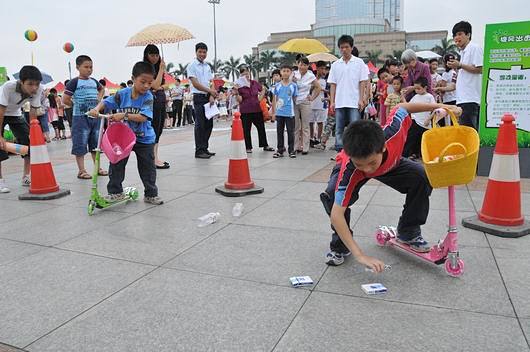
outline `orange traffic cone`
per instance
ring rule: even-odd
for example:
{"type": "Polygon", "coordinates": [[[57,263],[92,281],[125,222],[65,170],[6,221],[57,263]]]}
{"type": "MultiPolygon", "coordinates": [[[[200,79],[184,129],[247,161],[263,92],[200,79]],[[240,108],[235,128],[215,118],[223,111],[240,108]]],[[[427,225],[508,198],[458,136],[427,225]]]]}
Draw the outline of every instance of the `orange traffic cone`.
{"type": "Polygon", "coordinates": [[[235,112],[232,124],[231,142],[228,178],[224,185],[216,187],[216,192],[220,193],[225,196],[233,197],[262,193],[264,192],[264,188],[256,186],[252,180],[250,174],[244,139],[242,123],[239,112],[235,112]]]}
{"type": "Polygon", "coordinates": [[[47,200],[56,199],[70,194],[70,190],[60,190],[55,178],[45,142],[40,125],[37,119],[32,119],[30,125],[30,151],[31,173],[31,183],[29,193],[23,194],[19,196],[19,200],[47,200]]]}
{"type": "Polygon", "coordinates": [[[486,192],[481,210],[477,216],[462,221],[464,226],[502,237],[519,237],[530,233],[530,225],[526,223],[521,211],[521,199],[520,180],[519,157],[515,119],[512,115],[505,114],[502,119],[494,152],[486,192]]]}

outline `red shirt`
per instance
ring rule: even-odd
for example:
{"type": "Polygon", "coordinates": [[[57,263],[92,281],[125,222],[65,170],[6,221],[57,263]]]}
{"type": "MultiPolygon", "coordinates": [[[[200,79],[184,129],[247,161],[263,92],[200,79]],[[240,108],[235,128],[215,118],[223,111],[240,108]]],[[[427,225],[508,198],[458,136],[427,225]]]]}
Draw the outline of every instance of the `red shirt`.
{"type": "Polygon", "coordinates": [[[396,107],[390,112],[389,121],[383,129],[386,142],[386,149],[382,164],[373,174],[367,174],[356,169],[353,163],[343,150],[336,157],[336,162],[341,164],[341,167],[335,192],[335,203],[344,207],[348,207],[353,192],[359,183],[367,179],[383,175],[399,165],[407,135],[412,122],[411,117],[406,109],[396,107]]]}
{"type": "Polygon", "coordinates": [[[242,99],[239,105],[239,110],[242,114],[245,113],[254,113],[262,111],[260,105],[258,98],[259,92],[263,91],[260,83],[254,80],[250,80],[250,87],[241,87],[237,89],[242,99]]]}

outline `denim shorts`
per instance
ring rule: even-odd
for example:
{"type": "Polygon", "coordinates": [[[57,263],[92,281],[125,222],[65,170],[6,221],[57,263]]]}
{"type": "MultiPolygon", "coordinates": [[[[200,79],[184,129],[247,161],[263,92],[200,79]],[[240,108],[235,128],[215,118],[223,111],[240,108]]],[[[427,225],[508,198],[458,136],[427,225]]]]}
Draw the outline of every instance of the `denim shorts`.
{"type": "Polygon", "coordinates": [[[73,116],[71,133],[72,137],[72,150],[71,154],[78,156],[83,156],[88,152],[92,152],[97,148],[100,119],[91,118],[84,115],[82,116],[73,116]]]}
{"type": "Polygon", "coordinates": [[[43,133],[48,133],[49,131],[48,114],[47,111],[44,115],[40,116],[38,116],[38,120],[41,127],[41,129],[43,133]]]}

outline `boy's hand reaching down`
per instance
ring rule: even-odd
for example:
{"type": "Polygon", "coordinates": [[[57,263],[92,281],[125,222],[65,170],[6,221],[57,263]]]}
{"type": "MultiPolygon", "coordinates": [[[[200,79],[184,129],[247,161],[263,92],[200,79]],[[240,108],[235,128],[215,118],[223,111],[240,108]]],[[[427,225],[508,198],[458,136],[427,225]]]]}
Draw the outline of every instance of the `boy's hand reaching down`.
{"type": "Polygon", "coordinates": [[[386,265],[382,261],[372,257],[364,255],[359,256],[355,259],[361,264],[362,264],[371,269],[376,273],[380,273],[384,271],[384,266],[386,265]]]}

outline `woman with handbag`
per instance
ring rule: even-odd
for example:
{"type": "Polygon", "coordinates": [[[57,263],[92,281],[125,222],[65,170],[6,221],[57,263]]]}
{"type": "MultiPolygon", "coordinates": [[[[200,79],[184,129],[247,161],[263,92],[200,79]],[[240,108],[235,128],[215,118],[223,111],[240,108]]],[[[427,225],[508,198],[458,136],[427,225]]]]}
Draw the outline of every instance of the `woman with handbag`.
{"type": "Polygon", "coordinates": [[[237,93],[236,97],[239,104],[239,109],[241,116],[247,153],[252,153],[252,149],[251,128],[253,123],[256,127],[258,132],[259,143],[259,147],[262,147],[264,151],[273,151],[275,150],[268,145],[264,122],[264,116],[260,106],[260,102],[266,94],[266,90],[262,87],[260,83],[250,78],[250,73],[247,67],[243,66],[240,69],[240,78],[236,81],[237,93]]]}

